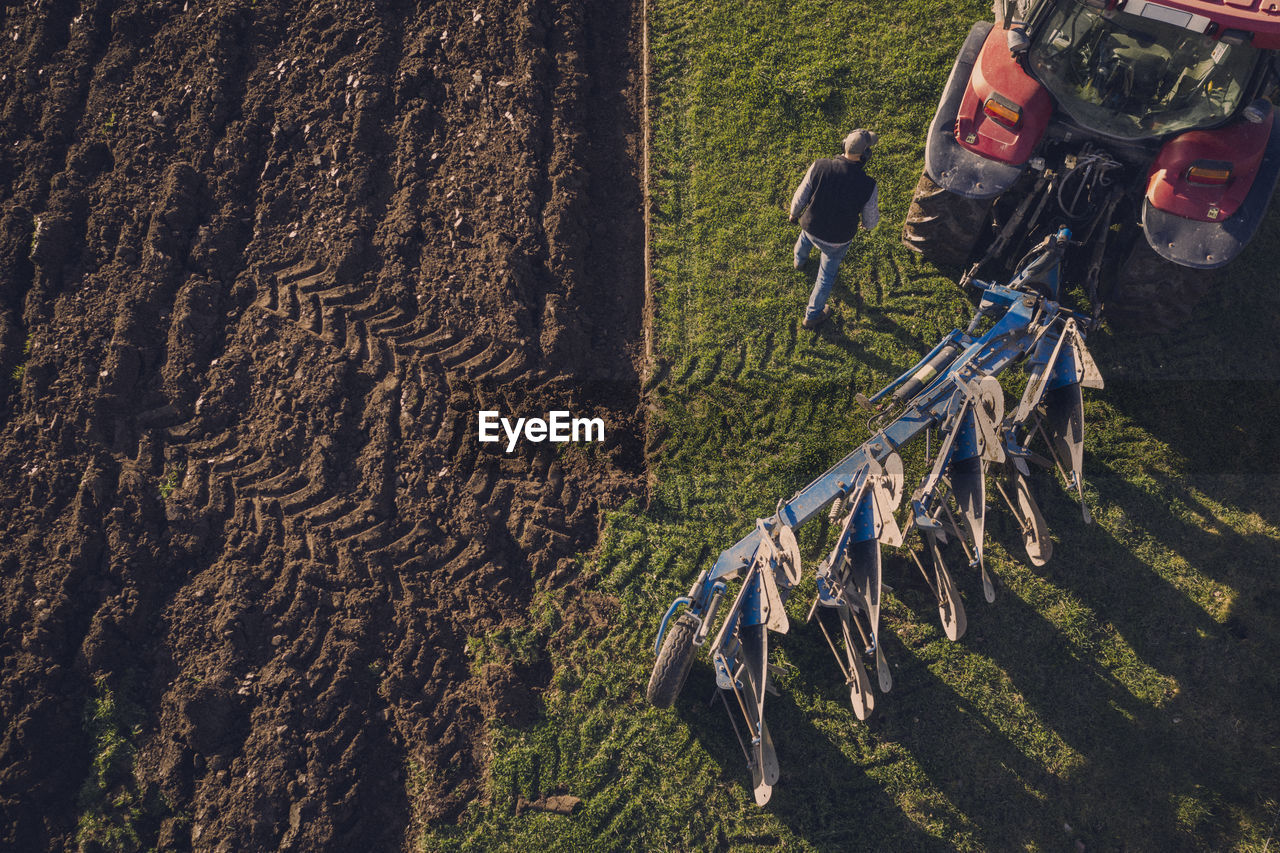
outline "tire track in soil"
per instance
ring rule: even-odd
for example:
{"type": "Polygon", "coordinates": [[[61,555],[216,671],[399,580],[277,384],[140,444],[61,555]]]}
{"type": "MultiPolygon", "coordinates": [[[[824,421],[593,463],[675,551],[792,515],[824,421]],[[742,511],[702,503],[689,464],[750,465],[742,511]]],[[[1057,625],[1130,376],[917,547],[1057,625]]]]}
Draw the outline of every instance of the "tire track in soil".
{"type": "MultiPolygon", "coordinates": [[[[0,846],[16,849],[74,849],[80,790],[93,769],[83,716],[98,677],[141,716],[132,786],[154,807],[133,824],[143,843],[170,849],[384,849],[400,847],[421,821],[448,820],[479,793],[486,719],[525,724],[548,674],[544,655],[472,665],[467,639],[522,627],[536,589],[562,590],[566,600],[597,601],[570,558],[593,545],[602,510],[640,492],[644,480],[638,369],[643,293],[639,126],[639,11],[633,4],[527,0],[518,3],[297,6],[259,2],[84,3],[0,9],[0,34],[16,45],[0,63],[0,174],[10,178],[0,190],[0,510],[0,846]],[[560,408],[606,421],[607,442],[586,453],[526,444],[510,455],[479,448],[474,415],[482,407],[525,416],[560,408]]],[[[570,603],[570,625],[599,621],[570,603]]]]}

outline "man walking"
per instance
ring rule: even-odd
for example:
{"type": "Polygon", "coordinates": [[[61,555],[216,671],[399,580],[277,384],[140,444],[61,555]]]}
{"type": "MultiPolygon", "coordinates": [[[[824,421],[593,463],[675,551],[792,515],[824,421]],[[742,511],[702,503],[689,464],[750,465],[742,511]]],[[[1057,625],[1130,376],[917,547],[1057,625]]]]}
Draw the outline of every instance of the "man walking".
{"type": "Polygon", "coordinates": [[[794,267],[802,269],[815,245],[821,253],[821,261],[815,285],[811,293],[803,323],[806,329],[815,330],[831,316],[832,311],[826,304],[837,275],[838,268],[856,233],[860,217],[863,230],[871,231],[879,222],[877,182],[865,174],[864,167],[872,146],[878,141],[877,133],[859,128],[849,134],[843,141],[844,156],[814,161],[793,197],[790,208],[790,222],[801,225],[802,230],[794,248],[794,267]]]}

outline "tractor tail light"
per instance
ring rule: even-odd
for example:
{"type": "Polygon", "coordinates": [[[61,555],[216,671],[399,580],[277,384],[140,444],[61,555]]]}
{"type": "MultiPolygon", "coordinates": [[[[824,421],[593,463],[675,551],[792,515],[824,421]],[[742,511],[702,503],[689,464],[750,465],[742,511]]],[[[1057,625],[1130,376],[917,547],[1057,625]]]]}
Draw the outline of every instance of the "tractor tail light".
{"type": "Polygon", "coordinates": [[[1186,177],[1188,183],[1207,186],[1221,186],[1226,184],[1230,181],[1232,173],[1231,163],[1221,161],[1214,161],[1203,160],[1194,162],[1187,170],[1186,177]]]}
{"type": "Polygon", "coordinates": [[[997,94],[992,94],[984,104],[984,111],[987,116],[998,123],[1010,129],[1017,129],[1021,122],[1022,112],[1020,107],[1007,99],[997,94]]]}

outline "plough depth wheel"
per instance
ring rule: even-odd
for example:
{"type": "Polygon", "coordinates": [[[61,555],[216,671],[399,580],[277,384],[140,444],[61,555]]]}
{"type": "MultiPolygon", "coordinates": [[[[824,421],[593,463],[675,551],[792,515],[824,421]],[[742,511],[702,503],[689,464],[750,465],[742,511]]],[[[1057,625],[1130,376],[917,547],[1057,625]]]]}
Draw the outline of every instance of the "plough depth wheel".
{"type": "Polygon", "coordinates": [[[685,610],[668,629],[663,639],[657,659],[652,670],[647,692],[648,701],[658,708],[669,708],[681,690],[691,667],[694,654],[694,638],[700,624],[696,616],[685,610]]]}

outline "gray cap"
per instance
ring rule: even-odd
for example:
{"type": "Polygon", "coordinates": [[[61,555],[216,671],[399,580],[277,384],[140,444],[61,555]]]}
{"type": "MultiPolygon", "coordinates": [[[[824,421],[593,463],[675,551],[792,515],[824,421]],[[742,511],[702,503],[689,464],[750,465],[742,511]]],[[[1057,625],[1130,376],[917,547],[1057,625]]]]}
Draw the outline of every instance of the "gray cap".
{"type": "Polygon", "coordinates": [[[872,131],[858,128],[846,136],[843,142],[844,154],[851,156],[857,156],[862,154],[869,148],[878,142],[878,135],[872,131]]]}

